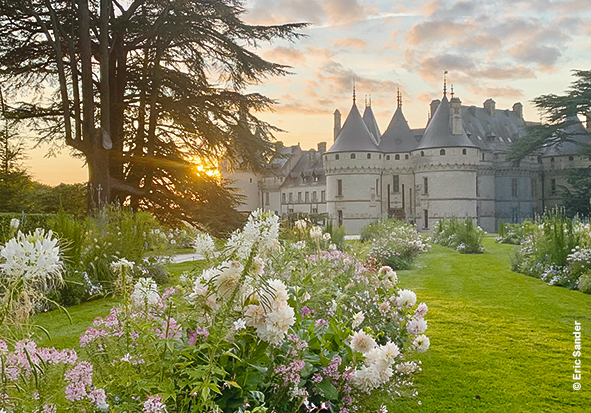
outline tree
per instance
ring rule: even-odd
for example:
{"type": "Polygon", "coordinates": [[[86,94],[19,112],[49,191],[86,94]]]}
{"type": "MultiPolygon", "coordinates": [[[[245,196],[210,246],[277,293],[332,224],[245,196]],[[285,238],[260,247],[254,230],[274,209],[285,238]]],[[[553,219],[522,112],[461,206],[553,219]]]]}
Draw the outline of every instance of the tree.
{"type": "Polygon", "coordinates": [[[259,170],[274,153],[273,134],[277,129],[255,117],[256,112],[269,109],[274,101],[257,93],[246,93],[246,88],[270,76],[287,74],[287,67],[264,60],[252,51],[259,43],[282,39],[295,40],[303,24],[272,26],[253,26],[242,22],[243,0],[137,0],[126,2],[114,0],[65,0],[0,0],[0,73],[10,85],[12,91],[40,91],[53,81],[60,86],[44,105],[41,99],[19,103],[11,112],[14,118],[26,120],[40,132],[43,140],[62,140],[85,157],[89,171],[89,207],[100,206],[110,202],[127,203],[136,208],[149,208],[166,217],[201,224],[209,213],[227,214],[237,220],[237,199],[220,179],[197,171],[192,164],[195,159],[214,166],[222,156],[234,165],[259,170]]]}
{"type": "Polygon", "coordinates": [[[569,186],[564,188],[563,204],[565,205],[567,214],[572,217],[576,215],[583,216],[591,216],[591,168],[579,168],[569,171],[567,178],[567,182],[569,186]]]}
{"type": "MultiPolygon", "coordinates": [[[[581,132],[580,128],[574,128],[579,121],[579,117],[591,116],[591,71],[573,70],[576,79],[564,95],[560,96],[553,94],[543,95],[532,100],[544,117],[545,123],[528,126],[526,136],[514,142],[507,159],[518,162],[526,156],[540,150],[545,146],[568,141],[574,141],[574,136],[580,136],[581,132]]],[[[583,153],[591,157],[591,148],[587,147],[582,148],[583,153]]]]}

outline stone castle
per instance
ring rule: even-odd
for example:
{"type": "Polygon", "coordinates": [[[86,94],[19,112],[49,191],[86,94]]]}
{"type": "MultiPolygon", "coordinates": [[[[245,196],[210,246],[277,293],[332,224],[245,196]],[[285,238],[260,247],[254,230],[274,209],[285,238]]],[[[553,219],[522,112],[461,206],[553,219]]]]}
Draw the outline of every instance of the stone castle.
{"type": "Polygon", "coordinates": [[[429,119],[425,129],[411,129],[403,114],[401,97],[398,92],[397,108],[385,132],[381,134],[369,101],[361,115],[353,96],[353,105],[341,127],[341,113],[337,109],[334,114],[334,141],[328,150],[326,142],[319,143],[316,150],[303,151],[299,145],[283,148],[283,156],[270,162],[266,176],[237,171],[226,175],[245,198],[241,210],[247,212],[260,208],[274,211],[281,216],[292,214],[325,214],[336,224],[343,225],[348,233],[355,234],[370,222],[391,217],[415,223],[419,231],[430,231],[441,217],[473,218],[486,232],[496,232],[499,221],[517,223],[531,218],[545,209],[561,204],[561,188],[566,185],[566,174],[570,168],[590,167],[589,159],[580,155],[581,145],[590,141],[581,122],[572,127],[573,141],[549,146],[539,153],[526,157],[517,165],[506,160],[511,144],[524,136],[527,123],[523,118],[523,105],[517,102],[510,110],[497,109],[493,99],[486,100],[482,107],[464,106],[452,92],[449,100],[444,87],[443,99],[431,101],[429,119]]]}

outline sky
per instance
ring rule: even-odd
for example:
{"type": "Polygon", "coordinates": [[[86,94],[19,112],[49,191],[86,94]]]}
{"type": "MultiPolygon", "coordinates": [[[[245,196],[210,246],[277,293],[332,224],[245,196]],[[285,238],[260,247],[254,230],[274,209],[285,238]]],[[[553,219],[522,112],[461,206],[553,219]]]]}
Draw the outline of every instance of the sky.
{"type": "MultiPolygon", "coordinates": [[[[246,0],[244,19],[249,23],[266,25],[308,21],[311,25],[301,32],[307,36],[292,43],[285,41],[259,45],[257,52],[266,59],[292,67],[288,76],[266,79],[260,84],[249,87],[249,91],[262,93],[276,100],[274,112],[260,113],[260,117],[286,131],[276,136],[287,145],[300,143],[303,149],[313,148],[320,141],[333,142],[333,112],[338,108],[345,118],[352,104],[352,87],[355,80],[358,107],[362,109],[369,94],[381,133],[385,130],[396,108],[396,92],[399,87],[403,100],[403,110],[411,128],[423,128],[427,122],[429,102],[442,97],[443,72],[448,70],[447,81],[464,105],[481,106],[486,99],[494,98],[497,109],[511,109],[514,103],[523,102],[525,120],[540,121],[540,115],[530,101],[541,94],[562,94],[573,80],[572,69],[591,69],[591,0],[472,0],[466,1],[438,0],[387,1],[383,0],[246,0]]],[[[67,149],[56,157],[43,157],[48,148],[41,147],[29,152],[27,166],[35,179],[48,184],[83,182],[88,178],[81,160],[71,158],[67,149]]]]}

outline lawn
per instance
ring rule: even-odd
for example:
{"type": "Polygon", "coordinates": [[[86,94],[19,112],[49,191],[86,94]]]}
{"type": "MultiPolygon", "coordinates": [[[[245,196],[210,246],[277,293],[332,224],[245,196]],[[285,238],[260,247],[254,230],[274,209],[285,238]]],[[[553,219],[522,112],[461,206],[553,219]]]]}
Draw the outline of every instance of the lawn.
{"type": "Polygon", "coordinates": [[[414,290],[420,301],[425,301],[429,306],[427,334],[431,341],[431,349],[423,357],[423,371],[415,383],[420,394],[416,400],[399,400],[389,403],[390,411],[463,412],[481,411],[494,412],[587,412],[591,410],[591,371],[584,367],[580,391],[574,391],[572,386],[574,338],[573,333],[575,320],[582,323],[583,367],[589,358],[585,353],[585,335],[591,336],[591,296],[557,287],[548,286],[544,282],[510,271],[509,257],[514,246],[495,244],[493,239],[484,239],[486,253],[479,255],[463,255],[435,244],[430,252],[417,259],[412,270],[398,272],[402,287],[414,290]]]}
{"type": "MultiPolygon", "coordinates": [[[[581,412],[588,411],[591,404],[591,371],[586,368],[586,336],[591,337],[591,296],[557,287],[551,287],[540,281],[510,271],[509,257],[514,246],[495,244],[492,238],[484,241],[487,253],[479,255],[463,255],[435,244],[430,252],[419,257],[410,271],[399,271],[401,287],[415,290],[419,300],[429,304],[427,333],[431,340],[431,349],[422,356],[423,369],[415,383],[419,393],[418,399],[393,399],[388,395],[371,401],[377,407],[386,401],[390,412],[424,411],[429,412],[581,412]],[[572,389],[573,329],[575,320],[583,324],[583,365],[582,389],[577,392],[572,389]]],[[[69,325],[66,315],[55,313],[38,315],[38,321],[52,333],[52,345],[59,347],[76,345],[79,336],[95,316],[107,314],[114,301],[102,299],[68,309],[75,324],[69,325]]],[[[204,264],[200,263],[171,264],[171,282],[181,273],[204,264]]]]}

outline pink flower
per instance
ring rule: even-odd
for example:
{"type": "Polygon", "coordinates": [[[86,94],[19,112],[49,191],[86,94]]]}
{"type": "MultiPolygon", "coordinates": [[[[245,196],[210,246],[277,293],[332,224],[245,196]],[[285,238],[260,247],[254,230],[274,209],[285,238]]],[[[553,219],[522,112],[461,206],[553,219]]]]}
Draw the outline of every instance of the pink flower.
{"type": "Polygon", "coordinates": [[[166,405],[161,402],[162,396],[156,395],[158,396],[148,396],[146,401],[144,404],[143,413],[166,413],[166,405]]]}
{"type": "Polygon", "coordinates": [[[182,332],[181,328],[178,324],[175,319],[171,317],[168,321],[164,321],[161,329],[155,329],[159,334],[159,339],[174,339],[179,340],[182,336],[182,332]]]}

